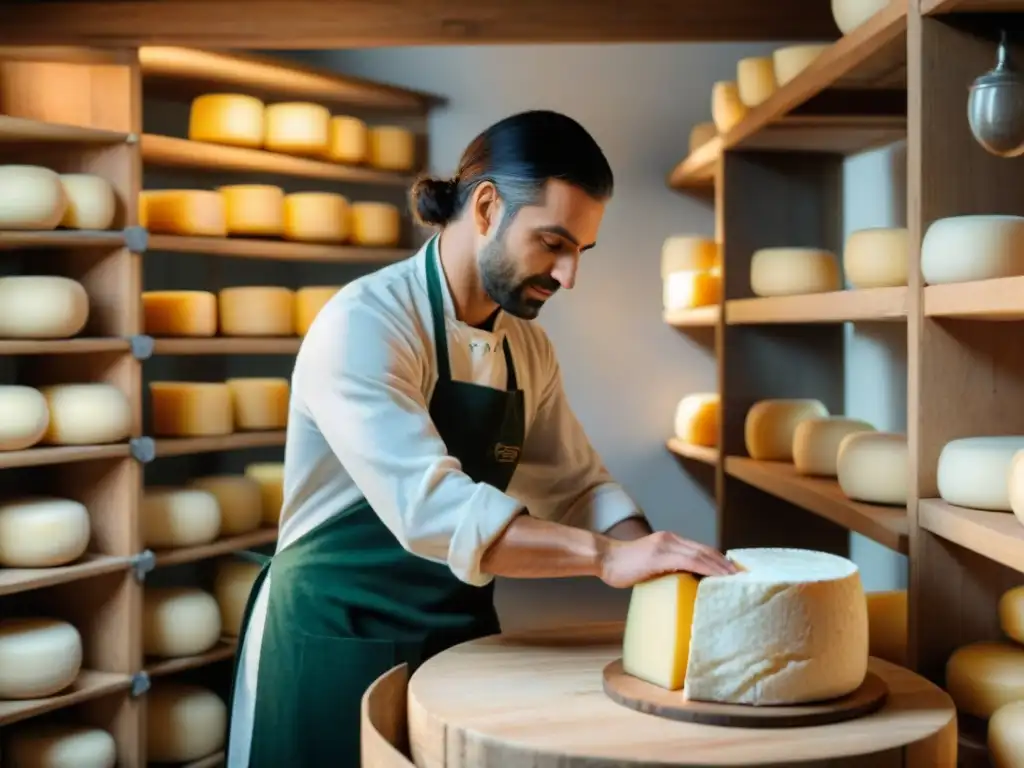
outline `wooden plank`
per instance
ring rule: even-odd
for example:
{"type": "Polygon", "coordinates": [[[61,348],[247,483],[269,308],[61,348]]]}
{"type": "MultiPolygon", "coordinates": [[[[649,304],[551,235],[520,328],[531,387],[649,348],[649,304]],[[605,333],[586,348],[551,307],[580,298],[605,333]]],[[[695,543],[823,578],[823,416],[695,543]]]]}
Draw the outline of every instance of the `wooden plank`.
{"type": "Polygon", "coordinates": [[[162,438],[156,440],[156,456],[163,457],[238,450],[254,448],[283,446],[285,442],[285,430],[278,431],[242,432],[221,436],[186,438],[162,438]]]}
{"type": "Polygon", "coordinates": [[[195,562],[274,543],[277,539],[278,529],[274,527],[264,527],[253,531],[235,536],[221,538],[208,544],[165,550],[159,550],[155,552],[156,567],[162,567],[195,562]]]}
{"type": "Polygon", "coordinates": [[[714,465],[718,463],[719,452],[717,448],[703,446],[686,443],[676,438],[672,438],[667,441],[667,447],[671,452],[677,456],[710,465],[714,465]]]}
{"type": "Polygon", "coordinates": [[[955,506],[938,499],[922,499],[919,509],[920,526],[945,539],[1007,567],[1024,573],[1024,525],[1011,513],[986,511],[955,506]]]}
{"type": "Polygon", "coordinates": [[[1024,0],[921,0],[921,13],[927,15],[949,13],[967,13],[971,12],[984,13],[1017,13],[1024,12],[1024,0]]]}
{"type": "Polygon", "coordinates": [[[325,245],[281,240],[264,240],[245,238],[194,237],[163,235],[150,235],[148,250],[176,253],[193,253],[217,256],[291,261],[366,264],[390,263],[411,256],[414,249],[325,245]]]}
{"type": "Polygon", "coordinates": [[[717,325],[721,310],[717,304],[688,309],[667,310],[663,312],[663,319],[665,323],[677,328],[704,327],[713,327],[717,325]]]}
{"type": "Polygon", "coordinates": [[[1024,319],[1024,277],[1018,276],[988,280],[930,286],[924,287],[924,314],[928,316],[990,321],[1018,321],[1024,319]]]}
{"type": "Polygon", "coordinates": [[[859,290],[848,290],[815,294],[730,300],[726,302],[726,323],[732,325],[755,324],[815,323],[839,323],[847,321],[900,321],[906,318],[907,288],[902,286],[859,290]]]}
{"type": "Polygon", "coordinates": [[[0,142],[6,143],[13,142],[90,144],[106,145],[124,143],[129,139],[127,133],[69,125],[50,123],[7,115],[0,115],[0,142]]]}
{"type": "Polygon", "coordinates": [[[155,338],[153,346],[153,354],[162,355],[228,355],[241,354],[248,355],[257,354],[280,355],[296,354],[302,341],[300,337],[263,338],[259,337],[216,337],[214,338],[155,338]]]}

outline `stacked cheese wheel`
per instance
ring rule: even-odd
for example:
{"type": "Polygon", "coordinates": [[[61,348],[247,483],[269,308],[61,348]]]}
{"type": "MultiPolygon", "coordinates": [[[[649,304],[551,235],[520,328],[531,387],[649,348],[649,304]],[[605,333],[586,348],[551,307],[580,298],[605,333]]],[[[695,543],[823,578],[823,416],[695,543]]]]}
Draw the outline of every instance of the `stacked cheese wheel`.
{"type": "Polygon", "coordinates": [[[149,384],[152,409],[153,436],[179,438],[227,435],[236,431],[271,430],[284,429],[287,425],[290,388],[288,380],[283,378],[235,378],[222,382],[155,381],[149,384]]]}
{"type": "Polygon", "coordinates": [[[932,285],[984,280],[1024,275],[1024,217],[1008,215],[967,215],[936,220],[927,229],[921,245],[921,270],[924,281],[932,285]],[[971,254],[970,258],[964,258],[964,252],[971,254]]]}
{"type": "Polygon", "coordinates": [[[146,694],[146,742],[148,763],[177,764],[195,762],[224,749],[227,727],[227,706],[221,697],[206,687],[158,678],[146,694]]]}
{"type": "Polygon", "coordinates": [[[1024,435],[999,435],[957,438],[946,443],[940,453],[937,469],[937,484],[940,497],[951,504],[959,506],[1001,513],[1014,513],[1019,521],[1024,525],[1024,435]]]}
{"type": "Polygon", "coordinates": [[[113,768],[117,763],[117,746],[112,734],[102,728],[66,723],[32,720],[5,727],[4,738],[4,752],[0,757],[5,758],[13,768],[21,766],[28,768],[113,768]]]}
{"type": "Polygon", "coordinates": [[[690,235],[679,235],[667,238],[663,244],[661,258],[661,272],[663,284],[663,306],[666,311],[691,309],[702,306],[717,305],[721,298],[721,259],[719,243],[705,237],[690,235]]]}
{"type": "Polygon", "coordinates": [[[75,383],[45,386],[38,389],[19,385],[0,385],[0,451],[16,451],[38,446],[64,446],[109,444],[129,439],[131,428],[132,414],[129,400],[120,389],[105,383],[75,383]]]}
{"type": "Polygon", "coordinates": [[[118,200],[112,185],[102,177],[92,174],[60,174],[46,167],[33,165],[0,165],[0,230],[24,230],[45,231],[60,228],[78,230],[109,230],[114,226],[118,200]]]}
{"type": "Polygon", "coordinates": [[[378,169],[405,172],[413,170],[416,164],[416,142],[414,134],[406,128],[390,125],[369,126],[359,118],[343,115],[332,116],[325,106],[307,102],[288,102],[269,104],[249,95],[213,93],[200,96],[193,100],[190,111],[189,136],[191,140],[257,149],[321,159],[343,164],[367,164],[378,169]]]}
{"type": "Polygon", "coordinates": [[[0,338],[11,339],[67,339],[78,335],[86,326],[90,313],[90,299],[84,287],[77,281],[63,276],[20,275],[0,277],[0,338]]]}
{"type": "Polygon", "coordinates": [[[82,669],[83,653],[83,639],[77,628],[69,622],[49,617],[0,617],[0,701],[39,699],[55,696],[66,690],[74,683],[82,669]]]}

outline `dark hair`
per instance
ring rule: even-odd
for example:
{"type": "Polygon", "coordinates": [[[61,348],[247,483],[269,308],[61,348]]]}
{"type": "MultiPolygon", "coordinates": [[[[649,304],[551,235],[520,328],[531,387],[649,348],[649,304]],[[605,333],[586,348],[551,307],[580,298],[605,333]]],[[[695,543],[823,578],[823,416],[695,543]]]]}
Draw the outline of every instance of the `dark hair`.
{"type": "Polygon", "coordinates": [[[495,185],[508,210],[507,224],[522,206],[537,203],[548,180],[559,179],[578,187],[595,199],[602,200],[611,197],[614,183],[612,171],[602,151],[591,135],[575,120],[554,111],[535,110],[512,115],[492,125],[474,139],[464,151],[455,176],[449,180],[427,177],[417,180],[411,190],[412,209],[421,223],[443,227],[459,215],[475,188],[482,182],[489,181],[495,185]]]}

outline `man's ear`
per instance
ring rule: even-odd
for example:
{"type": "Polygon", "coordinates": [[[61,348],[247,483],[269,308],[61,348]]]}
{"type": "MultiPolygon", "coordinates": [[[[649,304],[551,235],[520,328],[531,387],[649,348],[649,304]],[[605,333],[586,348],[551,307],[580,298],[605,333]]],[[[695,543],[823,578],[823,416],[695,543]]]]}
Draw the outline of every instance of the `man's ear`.
{"type": "Polygon", "coordinates": [[[484,181],[475,188],[471,202],[471,209],[474,225],[479,235],[486,236],[492,233],[499,223],[501,215],[501,203],[496,186],[492,182],[484,181]]]}

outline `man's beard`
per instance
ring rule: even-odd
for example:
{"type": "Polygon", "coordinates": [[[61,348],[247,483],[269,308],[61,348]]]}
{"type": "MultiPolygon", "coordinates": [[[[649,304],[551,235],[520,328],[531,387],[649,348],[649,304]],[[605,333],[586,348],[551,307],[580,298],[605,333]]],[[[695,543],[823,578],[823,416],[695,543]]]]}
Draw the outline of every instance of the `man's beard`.
{"type": "Polygon", "coordinates": [[[553,293],[559,289],[559,283],[548,274],[540,274],[521,279],[517,276],[515,260],[505,246],[504,239],[500,236],[485,245],[481,252],[479,261],[483,286],[490,298],[498,304],[501,309],[519,318],[531,320],[536,318],[545,300],[526,295],[526,291],[531,285],[553,293]]]}

